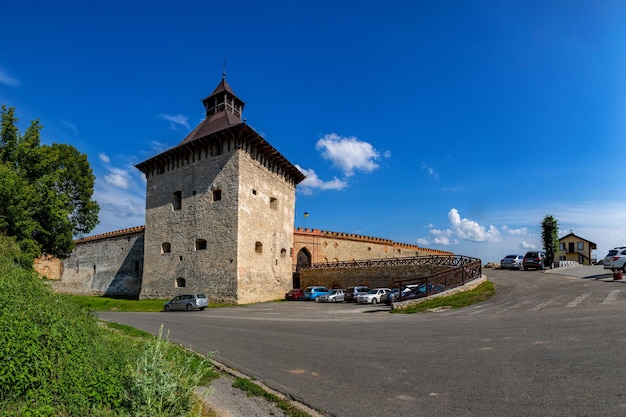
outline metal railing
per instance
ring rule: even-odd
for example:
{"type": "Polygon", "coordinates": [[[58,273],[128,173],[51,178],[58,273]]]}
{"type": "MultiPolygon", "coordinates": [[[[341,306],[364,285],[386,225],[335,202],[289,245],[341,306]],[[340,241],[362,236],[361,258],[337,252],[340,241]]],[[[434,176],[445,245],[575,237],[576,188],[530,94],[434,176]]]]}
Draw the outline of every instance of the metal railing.
{"type": "Polygon", "coordinates": [[[312,269],[357,268],[368,268],[398,266],[425,266],[446,267],[444,270],[425,276],[393,281],[393,287],[400,289],[400,296],[398,301],[402,300],[402,289],[412,286],[418,287],[423,285],[425,290],[423,293],[416,293],[410,294],[410,298],[427,296],[431,294],[460,286],[482,275],[482,263],[480,259],[461,255],[432,255],[430,256],[423,256],[399,258],[388,258],[352,261],[317,263],[310,265],[300,265],[297,270],[312,269]]]}
{"type": "Polygon", "coordinates": [[[317,263],[306,266],[299,265],[293,270],[314,269],[352,268],[394,266],[448,266],[453,267],[465,265],[472,260],[481,260],[460,255],[432,255],[430,256],[404,257],[396,258],[385,258],[365,260],[351,261],[331,262],[317,263]]]}
{"type": "Polygon", "coordinates": [[[425,297],[435,293],[461,286],[477,278],[481,277],[482,273],[482,261],[477,258],[473,258],[465,256],[455,256],[456,262],[443,262],[433,263],[430,265],[442,265],[449,266],[450,269],[441,271],[427,276],[393,281],[395,287],[399,289],[399,296],[397,301],[401,301],[408,298],[416,298],[425,297]],[[402,290],[410,286],[416,286],[415,290],[409,292],[403,296],[402,290]]]}

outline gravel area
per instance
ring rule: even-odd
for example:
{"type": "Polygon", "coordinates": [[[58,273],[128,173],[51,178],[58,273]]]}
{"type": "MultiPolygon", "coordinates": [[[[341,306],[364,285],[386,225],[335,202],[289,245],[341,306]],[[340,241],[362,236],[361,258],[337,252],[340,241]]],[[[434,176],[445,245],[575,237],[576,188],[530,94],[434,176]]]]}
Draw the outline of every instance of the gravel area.
{"type": "MultiPolygon", "coordinates": [[[[211,382],[211,388],[199,388],[198,392],[202,395],[206,404],[216,413],[218,417],[288,417],[278,406],[262,397],[248,396],[246,392],[232,386],[236,378],[244,378],[248,379],[248,377],[221,364],[214,362],[215,367],[222,372],[222,376],[211,382]]],[[[298,408],[312,417],[323,417],[323,415],[308,407],[292,400],[289,400],[293,406],[298,408]]],[[[284,395],[269,388],[255,381],[259,385],[266,391],[275,395],[281,398],[286,399],[284,395]]]]}

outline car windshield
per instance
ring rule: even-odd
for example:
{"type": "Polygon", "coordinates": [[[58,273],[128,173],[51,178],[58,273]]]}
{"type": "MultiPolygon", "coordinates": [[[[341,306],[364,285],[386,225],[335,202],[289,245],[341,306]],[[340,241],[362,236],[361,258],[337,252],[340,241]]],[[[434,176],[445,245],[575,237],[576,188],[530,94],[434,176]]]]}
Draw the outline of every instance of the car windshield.
{"type": "Polygon", "coordinates": [[[197,297],[200,298],[205,298],[207,297],[203,294],[197,294],[197,297]]]}
{"type": "Polygon", "coordinates": [[[610,257],[616,255],[618,251],[616,250],[610,250],[607,255],[607,257],[610,257]]]}
{"type": "Polygon", "coordinates": [[[517,255],[509,255],[504,258],[506,259],[513,259],[517,258],[517,255]]]}
{"type": "Polygon", "coordinates": [[[368,292],[370,294],[375,294],[379,291],[377,289],[373,289],[368,292]]]}

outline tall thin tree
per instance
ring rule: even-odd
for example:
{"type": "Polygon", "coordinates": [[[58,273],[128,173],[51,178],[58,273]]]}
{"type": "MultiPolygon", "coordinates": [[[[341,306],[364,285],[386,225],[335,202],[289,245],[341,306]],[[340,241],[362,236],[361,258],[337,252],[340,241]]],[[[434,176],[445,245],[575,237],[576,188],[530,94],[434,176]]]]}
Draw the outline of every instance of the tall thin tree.
{"type": "Polygon", "coordinates": [[[542,234],[542,241],[546,255],[546,261],[549,266],[552,266],[557,252],[559,243],[558,236],[558,223],[556,219],[551,215],[546,215],[543,220],[541,224],[542,234]]]}

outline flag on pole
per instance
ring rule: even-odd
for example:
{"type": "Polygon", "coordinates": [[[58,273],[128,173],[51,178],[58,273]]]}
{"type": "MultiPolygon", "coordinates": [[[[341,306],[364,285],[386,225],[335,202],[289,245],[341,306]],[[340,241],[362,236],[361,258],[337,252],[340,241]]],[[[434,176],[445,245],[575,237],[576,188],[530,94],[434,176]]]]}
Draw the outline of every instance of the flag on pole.
{"type": "Polygon", "coordinates": [[[307,218],[309,217],[309,213],[308,212],[304,212],[304,217],[307,218]]]}

